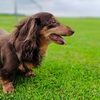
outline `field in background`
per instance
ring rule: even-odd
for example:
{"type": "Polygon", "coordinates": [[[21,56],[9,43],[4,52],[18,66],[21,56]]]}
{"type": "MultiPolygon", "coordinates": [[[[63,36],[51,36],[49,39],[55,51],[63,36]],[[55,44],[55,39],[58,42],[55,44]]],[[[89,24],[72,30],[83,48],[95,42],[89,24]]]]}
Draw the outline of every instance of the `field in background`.
{"type": "MultiPolygon", "coordinates": [[[[2,92],[2,88],[0,85],[0,100],[100,100],[100,19],[94,18],[58,18],[58,20],[62,23],[67,25],[71,27],[75,30],[75,34],[74,35],[70,37],[66,37],[67,45],[62,46],[52,43],[49,47],[47,51],[47,54],[43,61],[42,66],[37,69],[33,71],[38,75],[34,78],[30,78],[18,77],[17,78],[14,83],[15,88],[15,92],[14,93],[10,95],[4,94],[2,92]]],[[[0,16],[0,28],[3,28],[10,32],[15,29],[14,28],[15,23],[14,17],[10,16],[2,16],[4,15],[0,16]]],[[[19,20],[23,18],[24,17],[20,17],[19,20]]]]}

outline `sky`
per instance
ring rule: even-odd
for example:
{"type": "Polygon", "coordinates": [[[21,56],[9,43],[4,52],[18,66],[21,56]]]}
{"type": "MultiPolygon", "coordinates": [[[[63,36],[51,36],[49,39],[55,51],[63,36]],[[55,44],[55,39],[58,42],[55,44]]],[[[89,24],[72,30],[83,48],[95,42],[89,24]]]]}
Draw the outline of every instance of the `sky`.
{"type": "MultiPolygon", "coordinates": [[[[100,17],[100,0],[16,0],[17,3],[17,8],[18,8],[17,12],[20,14],[31,15],[38,12],[42,11],[45,12],[49,12],[55,15],[55,16],[59,16],[74,17],[100,17]]],[[[14,2],[15,0],[0,0],[0,13],[14,13],[14,2]]]]}

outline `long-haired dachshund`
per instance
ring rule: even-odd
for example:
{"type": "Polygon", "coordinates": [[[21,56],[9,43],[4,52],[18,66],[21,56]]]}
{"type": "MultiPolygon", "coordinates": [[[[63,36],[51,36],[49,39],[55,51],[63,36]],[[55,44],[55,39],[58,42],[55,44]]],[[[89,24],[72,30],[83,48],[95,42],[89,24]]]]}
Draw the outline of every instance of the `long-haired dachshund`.
{"type": "Polygon", "coordinates": [[[51,13],[41,12],[42,13],[38,13],[23,20],[17,25],[16,26],[16,30],[11,34],[10,35],[5,32],[1,30],[0,31],[0,80],[2,84],[4,94],[5,93],[12,93],[14,90],[13,82],[16,76],[17,74],[18,76],[19,71],[23,72],[25,76],[29,77],[30,76],[36,76],[34,75],[36,74],[32,73],[32,69],[38,66],[41,62],[46,52],[46,50],[48,46],[51,42],[55,42],[55,43],[63,45],[67,43],[66,42],[61,36],[69,36],[73,34],[74,32],[71,28],[60,23],[51,13]]]}

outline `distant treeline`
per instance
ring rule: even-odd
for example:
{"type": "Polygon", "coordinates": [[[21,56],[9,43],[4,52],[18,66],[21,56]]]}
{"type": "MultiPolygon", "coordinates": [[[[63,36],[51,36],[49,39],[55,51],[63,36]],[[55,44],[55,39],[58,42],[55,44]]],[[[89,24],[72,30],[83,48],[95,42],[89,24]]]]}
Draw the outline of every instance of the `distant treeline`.
{"type": "MultiPolygon", "coordinates": [[[[0,13],[0,16],[15,16],[15,14],[11,14],[5,13],[0,13]]],[[[27,15],[21,14],[17,14],[17,16],[25,16],[27,15]]]]}

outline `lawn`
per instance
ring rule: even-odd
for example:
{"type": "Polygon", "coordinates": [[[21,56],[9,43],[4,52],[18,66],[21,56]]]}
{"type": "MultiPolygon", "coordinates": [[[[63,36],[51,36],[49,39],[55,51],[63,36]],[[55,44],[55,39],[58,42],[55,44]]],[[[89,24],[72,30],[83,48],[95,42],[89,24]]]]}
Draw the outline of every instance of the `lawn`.
{"type": "MultiPolygon", "coordinates": [[[[53,43],[49,45],[46,56],[43,61],[40,67],[39,68],[34,70],[34,72],[38,75],[34,78],[17,77],[15,81],[14,82],[15,90],[13,94],[5,94],[2,92],[2,88],[0,85],[0,100],[100,100],[100,19],[98,18],[58,18],[58,20],[62,23],[71,27],[75,30],[75,34],[74,35],[70,37],[66,37],[67,45],[61,46],[63,45],[58,45],[53,43]]],[[[0,16],[0,28],[3,28],[10,32],[14,29],[15,21],[13,16],[2,16],[4,15],[0,16]]],[[[20,15],[19,20],[23,18],[20,15]]]]}

